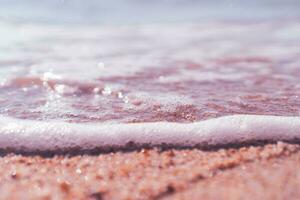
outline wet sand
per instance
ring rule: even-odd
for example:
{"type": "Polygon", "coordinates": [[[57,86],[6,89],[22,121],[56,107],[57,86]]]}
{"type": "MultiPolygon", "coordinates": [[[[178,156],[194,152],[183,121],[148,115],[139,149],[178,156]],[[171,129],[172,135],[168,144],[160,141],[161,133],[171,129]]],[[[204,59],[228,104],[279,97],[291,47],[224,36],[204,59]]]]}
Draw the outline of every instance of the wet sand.
{"type": "Polygon", "coordinates": [[[297,167],[300,163],[300,145],[279,142],[275,144],[271,144],[205,151],[197,149],[176,150],[172,149],[162,151],[158,149],[142,150],[91,155],[42,157],[43,156],[25,156],[12,154],[1,156],[0,161],[0,199],[296,199],[300,197],[300,193],[298,189],[300,185],[300,173],[297,167]]]}

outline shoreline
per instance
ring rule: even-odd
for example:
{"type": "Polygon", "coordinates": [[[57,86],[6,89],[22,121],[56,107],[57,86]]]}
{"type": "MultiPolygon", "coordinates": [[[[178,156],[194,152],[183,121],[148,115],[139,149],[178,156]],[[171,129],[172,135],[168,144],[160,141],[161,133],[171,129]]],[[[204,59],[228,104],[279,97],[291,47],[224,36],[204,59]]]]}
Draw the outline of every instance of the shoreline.
{"type": "Polygon", "coordinates": [[[150,123],[107,124],[95,123],[79,124],[63,122],[47,122],[16,119],[4,117],[0,117],[0,149],[9,152],[61,152],[90,152],[108,152],[118,150],[127,150],[153,147],[172,148],[181,148],[196,147],[202,149],[207,149],[215,147],[220,147],[237,144],[248,144],[272,142],[282,141],[289,142],[296,142],[300,140],[300,117],[266,116],[268,115],[231,115],[197,122],[189,123],[156,122],[150,123]]]}

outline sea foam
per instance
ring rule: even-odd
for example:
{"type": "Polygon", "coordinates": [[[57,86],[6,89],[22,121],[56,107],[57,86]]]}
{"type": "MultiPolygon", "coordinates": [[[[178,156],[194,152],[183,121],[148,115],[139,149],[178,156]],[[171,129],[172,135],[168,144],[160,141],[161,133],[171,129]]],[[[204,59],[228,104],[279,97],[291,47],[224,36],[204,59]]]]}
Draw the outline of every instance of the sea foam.
{"type": "Polygon", "coordinates": [[[124,148],[129,143],[151,146],[168,145],[182,147],[201,145],[213,146],[216,145],[223,145],[235,143],[242,143],[252,141],[277,141],[281,140],[288,141],[296,139],[300,139],[300,117],[267,116],[265,115],[233,115],[191,123],[176,123],[166,122],[144,123],[118,124],[78,124],[63,122],[47,122],[16,119],[5,117],[0,117],[0,148],[26,152],[66,150],[74,148],[84,150],[89,150],[106,147],[111,147],[124,148]]]}

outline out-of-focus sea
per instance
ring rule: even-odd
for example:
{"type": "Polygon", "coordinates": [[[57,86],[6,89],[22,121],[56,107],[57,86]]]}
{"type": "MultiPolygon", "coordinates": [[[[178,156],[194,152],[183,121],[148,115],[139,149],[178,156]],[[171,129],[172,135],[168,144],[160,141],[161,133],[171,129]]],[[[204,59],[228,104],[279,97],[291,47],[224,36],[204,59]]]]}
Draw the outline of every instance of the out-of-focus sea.
{"type": "Polygon", "coordinates": [[[256,0],[252,1],[246,0],[212,0],[208,1],[202,0],[154,0],[150,1],[144,0],[113,0],[107,1],[91,0],[87,1],[79,0],[10,0],[0,0],[0,20],[22,23],[24,22],[31,23],[71,24],[121,24],[144,23],[165,23],[194,22],[211,19],[216,20],[255,20],[262,19],[291,18],[299,17],[300,0],[256,0]]]}

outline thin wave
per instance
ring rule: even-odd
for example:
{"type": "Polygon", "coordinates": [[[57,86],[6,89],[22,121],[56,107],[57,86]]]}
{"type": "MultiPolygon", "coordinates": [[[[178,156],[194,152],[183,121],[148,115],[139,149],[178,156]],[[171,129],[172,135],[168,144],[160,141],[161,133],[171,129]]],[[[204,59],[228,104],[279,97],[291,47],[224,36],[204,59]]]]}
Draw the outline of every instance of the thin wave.
{"type": "Polygon", "coordinates": [[[38,151],[62,151],[71,149],[90,150],[98,148],[123,148],[130,144],[153,146],[158,146],[163,145],[191,147],[198,145],[203,146],[207,146],[233,144],[243,143],[251,141],[288,141],[300,139],[300,117],[269,116],[265,115],[233,115],[187,124],[166,122],[144,123],[120,124],[103,124],[99,123],[83,124],[75,124],[64,122],[44,122],[29,120],[23,120],[4,117],[0,117],[0,149],[9,149],[15,151],[31,152],[38,151]]]}

